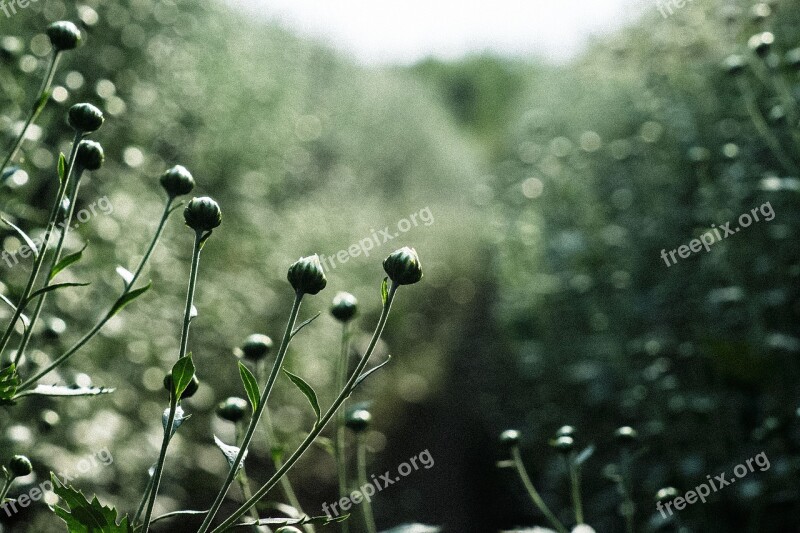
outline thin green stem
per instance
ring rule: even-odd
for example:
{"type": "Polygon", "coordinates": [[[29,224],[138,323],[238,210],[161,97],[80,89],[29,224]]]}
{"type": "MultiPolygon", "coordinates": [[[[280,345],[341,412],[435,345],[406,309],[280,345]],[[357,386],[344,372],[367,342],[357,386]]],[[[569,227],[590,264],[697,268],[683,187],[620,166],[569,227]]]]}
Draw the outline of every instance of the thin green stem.
{"type": "MultiPolygon", "coordinates": [[[[346,433],[345,420],[346,414],[344,408],[337,412],[336,427],[335,450],[336,456],[339,497],[343,498],[347,496],[346,433]]],[[[347,377],[347,371],[349,367],[349,322],[343,322],[342,327],[341,352],[337,363],[336,380],[336,391],[341,391],[344,387],[347,377]]],[[[340,523],[342,533],[349,533],[349,521],[345,520],[340,523]]]]}
{"type": "MultiPolygon", "coordinates": [[[[246,500],[252,497],[252,493],[248,477],[246,473],[245,465],[243,464],[237,477],[238,482],[244,498],[246,500]]],[[[242,438],[240,425],[237,421],[235,424],[236,443],[238,444],[242,438]]],[[[257,509],[254,507],[250,510],[250,514],[253,519],[257,521],[260,519],[257,509]]]]}
{"type": "Polygon", "coordinates": [[[584,520],[580,487],[580,477],[579,466],[575,464],[573,457],[567,457],[567,465],[570,475],[571,491],[572,501],[577,525],[578,524],[583,524],[584,520]]]}
{"type": "MultiPolygon", "coordinates": [[[[290,457],[285,461],[283,466],[261,487],[255,492],[253,497],[248,500],[223,522],[214,529],[212,533],[221,533],[231,526],[253,506],[267,494],[292,467],[300,458],[324,429],[355,388],[358,380],[365,368],[385,327],[398,285],[392,283],[375,331],[368,347],[344,388],[336,399],[305,439],[290,457]]],[[[199,533],[204,533],[209,529],[207,524],[200,528],[199,533]]]]}
{"type": "MultiPolygon", "coordinates": [[[[153,476],[153,482],[148,501],[143,522],[142,533],[148,533],[150,525],[154,503],[157,496],[162,475],[168,447],[172,436],[172,430],[176,416],[177,407],[179,402],[177,395],[171,392],[168,418],[165,426],[160,453],[153,476]]],[[[193,304],[201,250],[203,241],[203,235],[202,231],[196,231],[193,250],[189,285],[185,307],[179,354],[179,359],[185,357],[191,318],[191,311],[193,304]]]]}
{"type": "Polygon", "coordinates": [[[1,506],[4,501],[6,496],[13,482],[13,478],[9,476],[8,476],[3,486],[2,490],[0,490],[0,504],[1,506]]]}
{"type": "Polygon", "coordinates": [[[519,448],[515,446],[511,449],[511,453],[514,464],[518,474],[524,486],[533,502],[545,516],[554,528],[560,533],[569,533],[565,527],[552,512],[547,506],[535,488],[525,468],[520,455],[519,448]]]}
{"type": "Polygon", "coordinates": [[[153,476],[151,475],[149,479],[144,492],[140,500],[139,505],[132,521],[133,524],[137,524],[148,501],[150,492],[151,492],[153,484],[153,476]]]}
{"type": "Polygon", "coordinates": [[[46,255],[55,226],[59,210],[66,192],[74,166],[78,145],[83,136],[82,132],[77,132],[74,137],[65,178],[60,183],[56,199],[51,210],[42,246],[34,261],[33,267],[14,314],[0,342],[0,357],[4,353],[5,349],[18,321],[21,317],[28,299],[32,291],[46,255]]]}
{"type": "Polygon", "coordinates": [[[0,167],[0,175],[5,170],[16,155],[30,127],[35,121],[41,113],[49,100],[43,98],[44,94],[48,91],[53,80],[58,62],[60,58],[60,52],[55,50],[51,56],[49,66],[35,101],[31,107],[31,111],[20,133],[13,143],[9,152],[0,167]]]}
{"type": "Polygon", "coordinates": [[[266,407],[269,396],[282,366],[293,332],[302,300],[304,294],[297,292],[295,298],[290,315],[282,341],[271,372],[261,394],[258,405],[253,413],[239,452],[230,469],[227,477],[199,530],[201,532],[207,531],[214,517],[218,511],[235,477],[238,465],[240,465],[253,437],[259,421],[266,407]]]}
{"type": "MultiPolygon", "coordinates": [[[[87,333],[70,348],[51,363],[21,384],[17,391],[23,391],[33,386],[37,381],[62,364],[79,350],[95,336],[113,316],[110,310],[103,315],[87,333]]],[[[162,234],[168,218],[172,212],[171,207],[172,199],[169,199],[166,204],[164,213],[154,236],[145,254],[142,258],[133,276],[120,297],[124,296],[132,290],[150,256],[162,234]]]]}
{"type": "MultiPolygon", "coordinates": [[[[362,432],[357,435],[357,465],[359,482],[359,486],[363,487],[367,485],[366,463],[366,445],[365,436],[362,432]]],[[[370,498],[364,498],[362,504],[363,516],[367,533],[377,533],[377,529],[374,517],[370,498]]]]}

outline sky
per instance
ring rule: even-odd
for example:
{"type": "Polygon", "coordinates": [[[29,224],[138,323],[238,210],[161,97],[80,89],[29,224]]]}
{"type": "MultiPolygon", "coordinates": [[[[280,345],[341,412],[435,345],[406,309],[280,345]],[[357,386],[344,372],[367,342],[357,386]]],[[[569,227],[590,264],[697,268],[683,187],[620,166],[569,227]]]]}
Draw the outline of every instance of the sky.
{"type": "Polygon", "coordinates": [[[280,24],[300,34],[326,42],[340,50],[351,53],[361,62],[370,64],[409,63],[430,56],[446,59],[458,58],[473,52],[491,51],[504,55],[536,56],[554,62],[563,62],[581,51],[590,36],[610,32],[631,21],[646,8],[656,9],[654,0],[404,0],[228,0],[230,4],[280,24]]]}

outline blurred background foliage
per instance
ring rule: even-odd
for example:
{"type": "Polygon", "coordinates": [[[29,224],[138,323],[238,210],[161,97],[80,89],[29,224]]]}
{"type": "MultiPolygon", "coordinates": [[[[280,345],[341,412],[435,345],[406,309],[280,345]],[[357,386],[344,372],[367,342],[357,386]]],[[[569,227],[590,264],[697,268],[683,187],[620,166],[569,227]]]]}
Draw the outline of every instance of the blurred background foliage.
{"type": "MultiPolygon", "coordinates": [[[[196,195],[209,194],[221,203],[225,221],[204,249],[190,346],[203,386],[186,407],[194,415],[173,441],[157,512],[203,507],[214,498],[226,466],[210,435],[233,441],[233,429],[213,416],[214,405],[228,395],[243,395],[232,349],[253,331],[280,337],[292,296],[284,272],[295,258],[315,252],[329,256],[427,207],[435,219],[329,271],[329,289],[305,302],[303,316],[325,315],[293,341],[288,365],[330,401],[339,327],[325,310],[337,290],[351,291],[362,303],[355,346],[363,348],[379,311],[380,260],[399,245],[416,245],[426,269],[424,283],[402,291],[377,358],[395,356],[387,369],[365,383],[355,400],[371,401],[376,424],[369,436],[373,472],[383,472],[428,448],[437,466],[411,476],[375,499],[380,527],[411,521],[445,524],[447,531],[481,532],[541,523],[510,470],[497,470],[496,435],[510,426],[523,431],[523,455],[546,500],[569,523],[569,490],[562,463],[547,443],[560,425],[575,425],[579,444],[597,446],[583,473],[587,521],[599,531],[621,531],[620,497],[607,475],[621,454],[612,430],[628,423],[642,435],[632,485],[641,530],[669,528],[656,514],[652,495],[666,484],[686,490],[764,450],[773,466],[680,513],[693,531],[795,531],[798,508],[798,297],[799,179],[795,168],[784,168],[752,122],[760,114],[793,161],[800,161],[792,119],[800,92],[798,68],[785,54],[800,44],[798,2],[696,1],[665,20],[655,11],[632,28],[596,42],[582,58],[561,68],[524,60],[477,56],[454,62],[427,60],[407,68],[363,68],[323,47],[209,1],[101,0],[78,3],[42,0],[7,20],[0,17],[0,134],[7,145],[31,103],[50,47],[42,31],[51,20],[81,21],[88,43],[63,58],[53,99],[24,147],[21,169],[0,187],[1,210],[32,234],[44,225],[55,186],[56,155],[69,149],[64,113],[73,102],[90,101],[107,112],[107,124],[93,137],[104,145],[108,163],[82,189],[83,205],[107,195],[115,210],[81,226],[69,240],[70,251],[90,242],[85,259],[63,276],[94,283],[52,297],[26,372],[69,347],[120,290],[114,267],[134,265],[151,235],[163,201],[156,177],[169,166],[182,163],[196,175],[196,195]],[[777,215],[668,268],[659,255],[768,201],[777,215]],[[770,54],[761,58],[746,47],[750,35],[767,29],[776,35],[770,54]],[[741,54],[749,64],[738,78],[721,67],[730,54],[741,54]],[[750,108],[740,88],[754,93],[750,108]]],[[[113,320],[100,336],[47,381],[117,387],[112,396],[58,402],[29,400],[0,412],[0,450],[31,455],[36,467],[31,484],[106,446],[115,460],[76,479],[73,484],[128,512],[134,511],[161,438],[160,414],[167,400],[160,382],[176,355],[192,235],[176,215],[151,262],[152,291],[113,320]]],[[[308,513],[335,499],[333,460],[319,447],[290,475],[308,513]]],[[[305,402],[287,382],[281,382],[273,399],[282,445],[292,448],[313,421],[305,402]]],[[[56,519],[40,504],[1,522],[0,528],[31,532],[60,530],[56,519]]],[[[268,445],[260,438],[247,462],[251,479],[265,480],[270,472],[268,445]]],[[[13,295],[23,285],[27,268],[0,265],[4,292],[13,295]]],[[[13,251],[20,243],[7,231],[2,248],[13,251]]]]}

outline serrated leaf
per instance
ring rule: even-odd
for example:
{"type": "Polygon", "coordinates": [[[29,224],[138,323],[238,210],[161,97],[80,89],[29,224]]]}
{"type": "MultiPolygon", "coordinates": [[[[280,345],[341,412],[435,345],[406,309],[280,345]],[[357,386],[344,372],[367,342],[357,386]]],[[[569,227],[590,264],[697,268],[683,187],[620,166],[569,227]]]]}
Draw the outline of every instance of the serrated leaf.
{"type": "Polygon", "coordinates": [[[34,389],[24,391],[15,396],[15,399],[27,396],[71,397],[86,396],[95,396],[105,394],[109,394],[115,391],[115,388],[97,387],[73,387],[67,386],[45,385],[39,384],[34,389]]]}
{"type": "Polygon", "coordinates": [[[355,382],[354,387],[358,386],[361,383],[368,377],[375,372],[390,362],[391,358],[391,355],[388,355],[386,361],[374,367],[368,371],[362,374],[355,382]]]}
{"type": "Polygon", "coordinates": [[[381,294],[382,304],[385,306],[387,302],[388,298],[388,277],[385,277],[382,282],[381,289],[381,294]]]}
{"type": "Polygon", "coordinates": [[[308,383],[298,376],[293,374],[284,368],[282,368],[283,371],[301,392],[305,395],[312,407],[316,415],[317,423],[321,420],[321,411],[316,394],[312,387],[308,383]]]}
{"type": "Polygon", "coordinates": [[[102,506],[95,495],[90,503],[81,492],[69,486],[62,485],[56,475],[51,472],[51,479],[54,491],[67,505],[68,509],[57,506],[53,507],[54,512],[67,524],[69,533],[133,533],[133,527],[129,524],[127,515],[123,517],[118,525],[118,513],[113,507],[102,506]]]}
{"type": "Polygon", "coordinates": [[[83,252],[89,244],[86,243],[81,250],[72,254],[66,256],[59,261],[51,270],[48,279],[51,280],[59,273],[71,265],[81,260],[83,252]]]}
{"type": "Polygon", "coordinates": [[[245,391],[250,401],[253,412],[257,410],[260,398],[260,395],[258,383],[252,373],[243,363],[239,362],[239,368],[240,376],[244,386],[245,391]]]}
{"type": "Polygon", "coordinates": [[[125,293],[117,300],[108,314],[108,318],[116,314],[134,300],[149,290],[153,282],[148,282],[148,284],[143,287],[125,293]]]}
{"type": "Polygon", "coordinates": [[[9,402],[13,399],[17,389],[20,384],[20,379],[15,364],[12,364],[0,371],[0,404],[9,402]]]}
{"type": "MultiPolygon", "coordinates": [[[[228,463],[230,468],[232,468],[240,451],[240,448],[232,445],[227,445],[214,435],[214,441],[217,446],[222,452],[228,463]]],[[[243,467],[246,458],[249,450],[246,450],[237,468],[237,471],[243,467]]]]}
{"type": "Polygon", "coordinates": [[[29,249],[33,251],[34,257],[38,257],[39,253],[38,248],[32,239],[20,228],[14,224],[4,217],[0,217],[3,222],[14,230],[23,240],[26,244],[29,249]]]}
{"type": "Polygon", "coordinates": [[[125,268],[121,266],[116,266],[116,272],[124,281],[126,286],[130,285],[134,278],[134,274],[125,268]]]}
{"type": "Polygon", "coordinates": [[[66,157],[62,151],[59,155],[59,158],[57,168],[59,179],[62,184],[66,176],[66,165],[67,167],[66,157]]]}
{"type": "Polygon", "coordinates": [[[300,331],[306,326],[312,322],[317,318],[319,317],[321,313],[319,311],[317,314],[303,322],[293,330],[289,338],[293,338],[300,331]]]}
{"type": "Polygon", "coordinates": [[[44,294],[58,290],[63,288],[88,286],[91,283],[84,283],[67,282],[50,285],[39,289],[33,292],[28,298],[26,302],[26,305],[32,301],[36,298],[44,294]]]}
{"type": "Polygon", "coordinates": [[[590,445],[582,451],[577,455],[574,461],[576,465],[581,465],[590,458],[593,454],[595,450],[595,445],[590,445]]]}
{"type": "Polygon", "coordinates": [[[179,359],[174,365],[171,372],[173,387],[173,391],[172,391],[176,398],[180,398],[183,393],[191,382],[195,372],[195,367],[190,354],[179,359]]]}
{"type": "MultiPolygon", "coordinates": [[[[172,427],[170,434],[170,439],[183,423],[190,418],[191,418],[191,414],[185,414],[183,409],[179,404],[176,409],[172,427]]],[[[163,411],[162,416],[162,426],[165,431],[169,420],[169,415],[170,409],[168,408],[163,411]]]]}

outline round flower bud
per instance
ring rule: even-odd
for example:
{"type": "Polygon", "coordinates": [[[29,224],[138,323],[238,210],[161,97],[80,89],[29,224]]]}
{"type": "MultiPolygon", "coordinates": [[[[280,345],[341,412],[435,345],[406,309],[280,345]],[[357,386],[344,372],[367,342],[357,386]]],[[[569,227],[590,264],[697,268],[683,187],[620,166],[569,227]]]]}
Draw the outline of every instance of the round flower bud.
{"type": "Polygon", "coordinates": [[[371,422],[371,414],[365,409],[356,409],[347,414],[345,422],[346,427],[357,433],[361,433],[367,429],[371,422]]]}
{"type": "Polygon", "coordinates": [[[521,435],[519,431],[514,429],[509,429],[504,431],[500,435],[499,440],[502,445],[509,447],[513,447],[518,445],[521,439],[521,435]]]}
{"type": "Polygon", "coordinates": [[[225,420],[235,423],[243,419],[246,413],[248,406],[247,400],[237,397],[230,397],[218,404],[216,411],[217,416],[225,420]]]}
{"type": "Polygon", "coordinates": [[[754,52],[761,57],[768,55],[774,42],[774,35],[770,32],[763,32],[753,35],[748,41],[748,47],[754,52]]]}
{"type": "MultiPolygon", "coordinates": [[[[199,381],[195,374],[182,394],[180,398],[181,400],[190,398],[196,393],[199,388],[199,381]]],[[[164,384],[164,388],[168,391],[172,391],[172,377],[170,372],[165,376],[163,384],[164,384]]]]}
{"type": "Polygon", "coordinates": [[[247,337],[247,338],[239,349],[243,358],[253,361],[258,361],[267,357],[273,346],[273,342],[271,338],[262,334],[253,334],[247,337]]]}
{"type": "Polygon", "coordinates": [[[800,48],[794,48],[786,53],[785,58],[785,63],[789,66],[796,70],[800,70],[800,48]]]}
{"type": "Polygon", "coordinates": [[[83,133],[90,133],[95,131],[101,127],[104,121],[103,113],[99,109],[93,105],[88,103],[80,103],[72,106],[68,112],[68,123],[75,131],[83,133]]]}
{"type": "Polygon", "coordinates": [[[575,443],[573,437],[565,435],[556,438],[555,440],[551,441],[551,445],[555,448],[561,453],[567,453],[571,452],[574,448],[575,443]]]}
{"type": "Polygon", "coordinates": [[[284,526],[279,528],[274,532],[277,533],[301,533],[303,532],[299,529],[295,527],[291,526],[284,526]]]}
{"type": "Polygon", "coordinates": [[[98,170],[104,162],[104,152],[102,146],[97,142],[89,140],[84,140],[79,143],[75,161],[77,166],[86,170],[93,171],[98,170]]]}
{"type": "Polygon", "coordinates": [[[569,425],[564,425],[556,431],[556,438],[566,436],[574,438],[576,430],[573,426],[569,425]]]}
{"type": "Polygon", "coordinates": [[[351,320],[355,315],[357,311],[357,301],[356,297],[349,293],[345,292],[338,292],[333,300],[330,312],[336,319],[343,323],[351,320]]]}
{"type": "Polygon", "coordinates": [[[204,232],[209,231],[219,226],[222,221],[222,217],[220,208],[216,201],[208,197],[193,198],[186,207],[184,211],[184,217],[186,225],[198,232],[204,232]]]}
{"type": "Polygon", "coordinates": [[[178,196],[185,195],[191,192],[195,185],[194,179],[190,172],[184,167],[180,165],[176,165],[163,173],[160,178],[160,183],[171,199],[178,196]]]}
{"type": "Polygon", "coordinates": [[[423,276],[420,261],[414,248],[404,247],[389,255],[383,262],[384,270],[392,281],[400,285],[405,285],[417,283],[423,276]]]}
{"type": "Polygon", "coordinates": [[[32,465],[29,459],[22,455],[15,455],[9,462],[8,468],[13,477],[23,477],[29,475],[33,471],[32,465]]]}
{"type": "Polygon", "coordinates": [[[662,503],[673,499],[679,495],[678,490],[673,487],[666,487],[661,489],[656,493],[655,500],[662,503]]]}
{"type": "Polygon", "coordinates": [[[59,21],[48,26],[46,33],[53,47],[57,52],[74,49],[79,45],[82,39],[81,32],[75,24],[69,21],[59,21]]]}
{"type": "Polygon", "coordinates": [[[638,440],[638,432],[630,426],[624,426],[615,430],[614,437],[619,441],[626,444],[634,442],[638,440]]]}
{"type": "Polygon", "coordinates": [[[327,279],[319,259],[318,255],[315,255],[302,258],[291,265],[288,271],[287,278],[289,282],[298,294],[308,294],[315,295],[325,288],[327,284],[327,279]]]}

